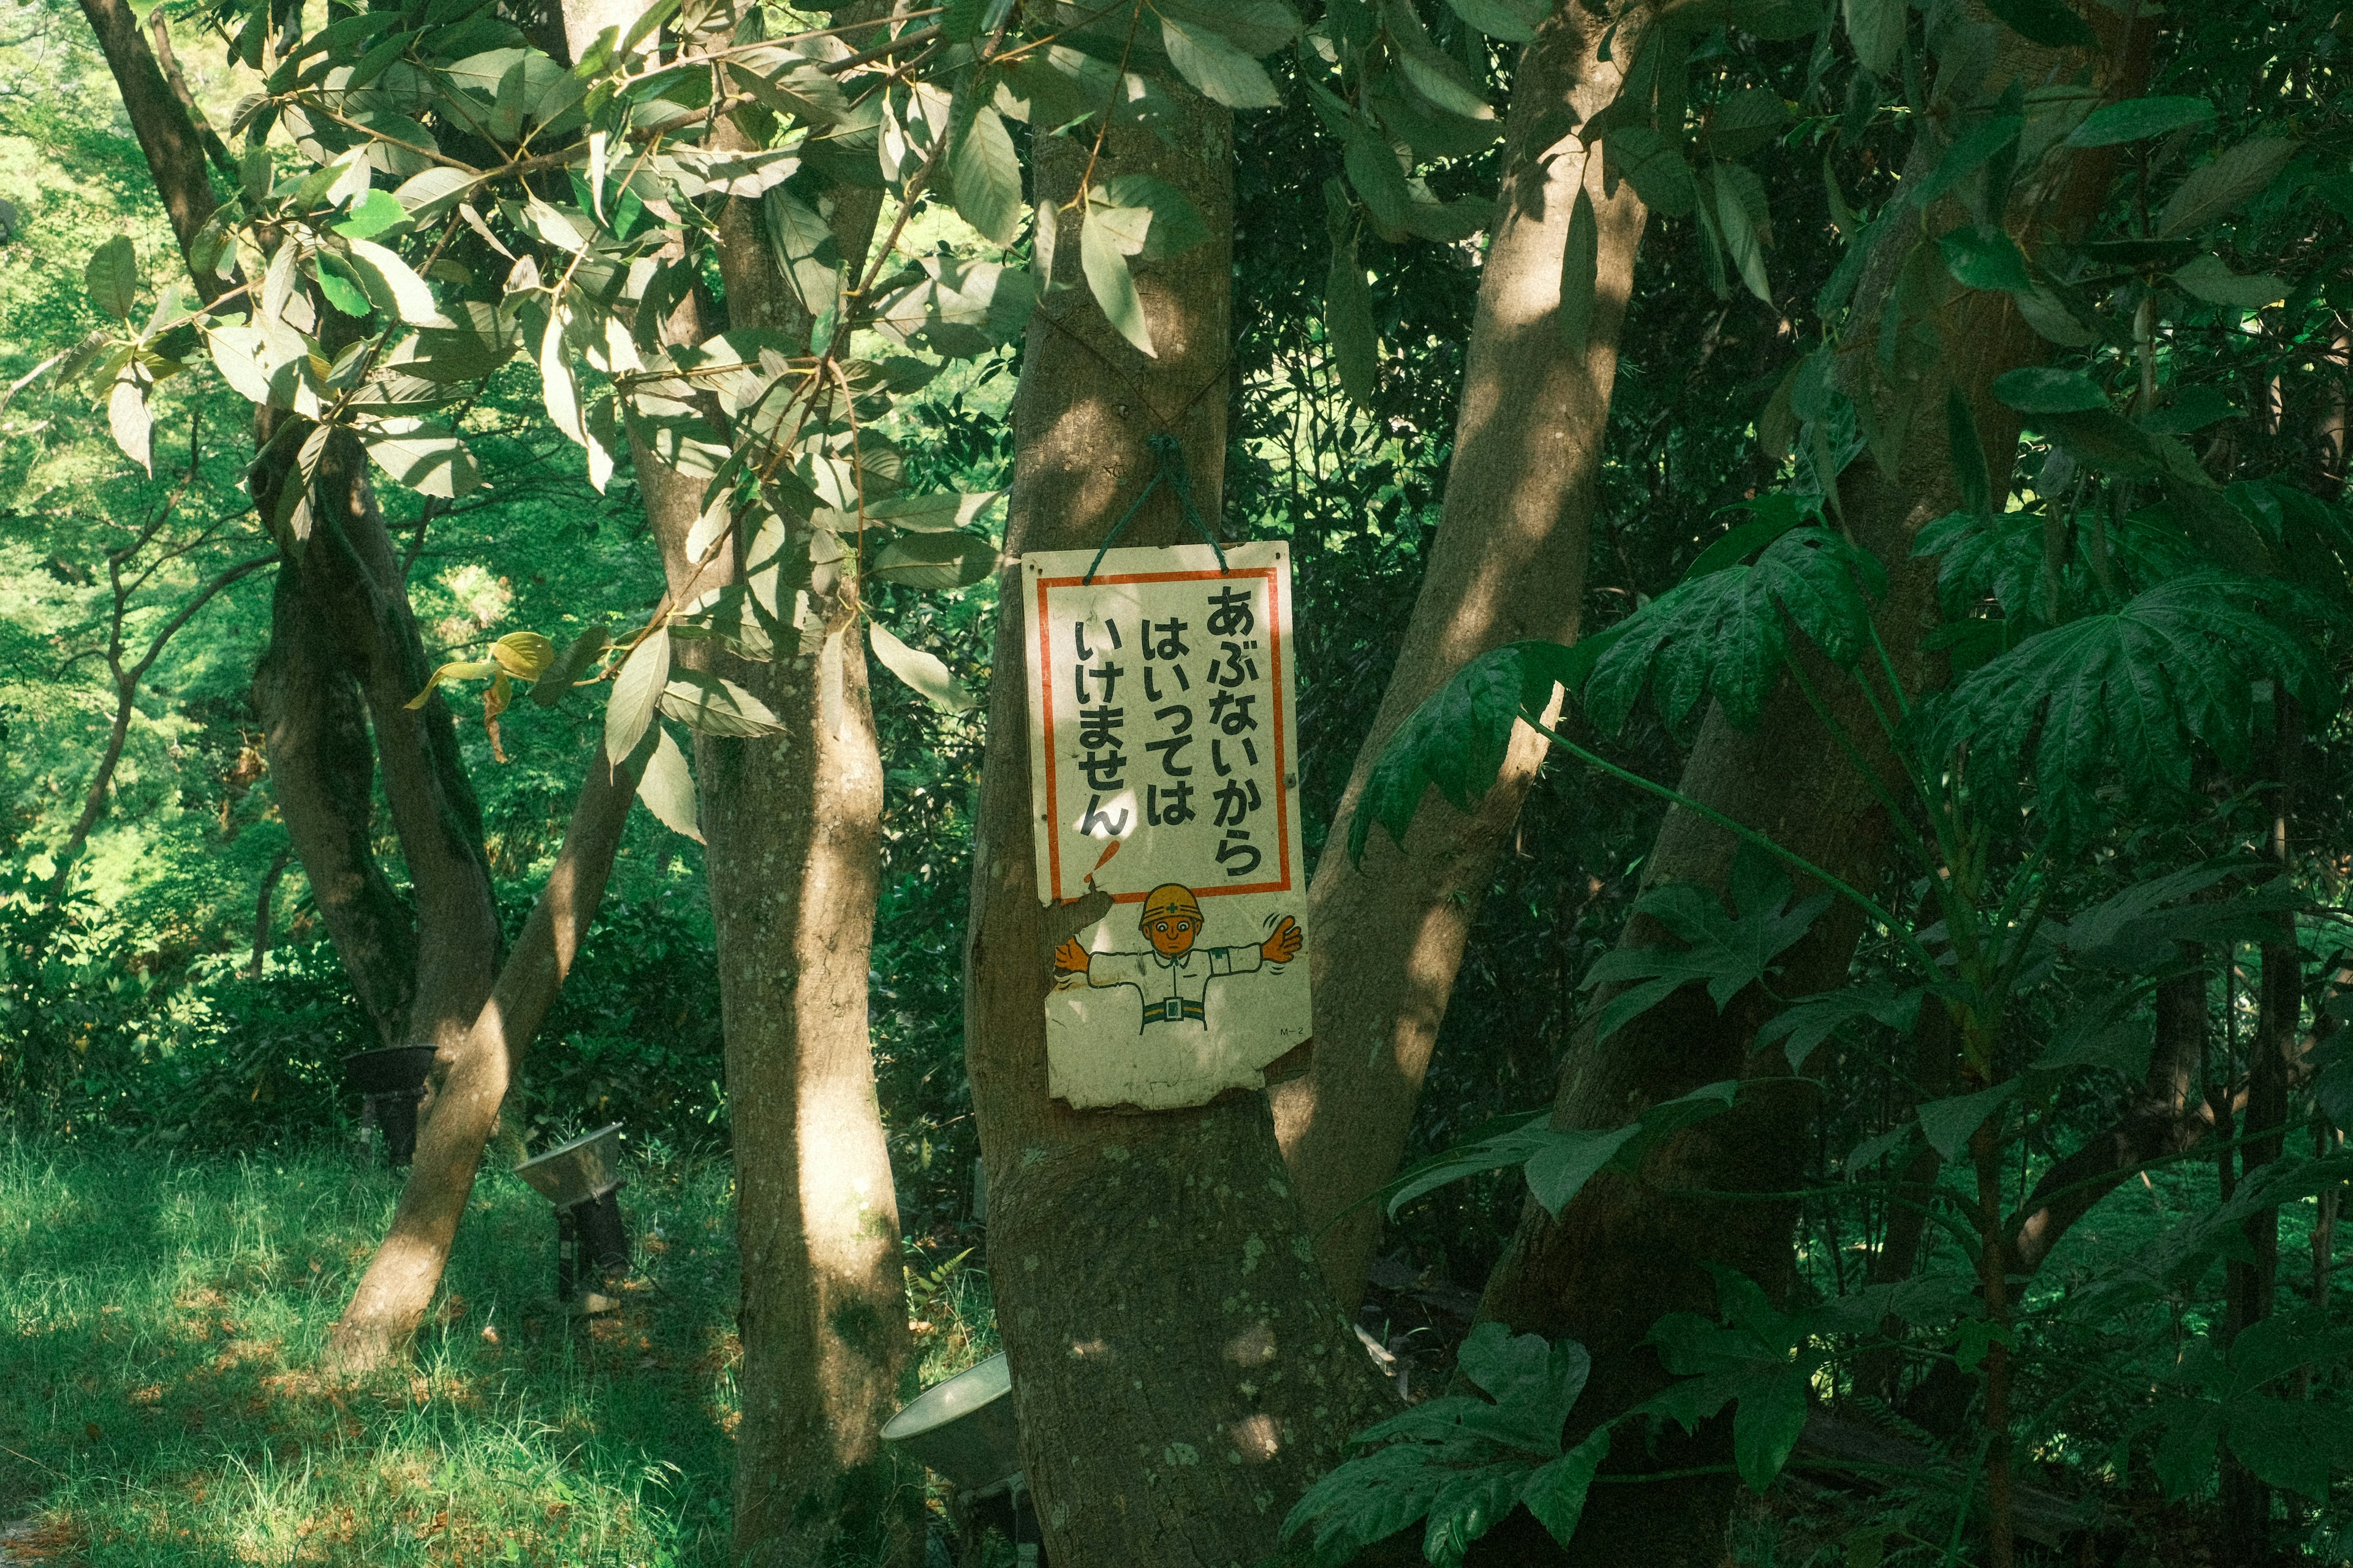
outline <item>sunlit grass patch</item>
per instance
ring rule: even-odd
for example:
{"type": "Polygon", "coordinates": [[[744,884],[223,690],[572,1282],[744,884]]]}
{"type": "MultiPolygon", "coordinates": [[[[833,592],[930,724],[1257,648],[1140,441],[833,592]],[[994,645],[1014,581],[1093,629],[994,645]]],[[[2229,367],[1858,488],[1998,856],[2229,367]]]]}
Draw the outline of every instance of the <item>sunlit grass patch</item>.
{"type": "Polygon", "coordinates": [[[584,1565],[723,1563],[733,1452],[735,1269],[724,1163],[686,1160],[634,1170],[622,1197],[641,1264],[620,1312],[582,1324],[552,1303],[553,1226],[544,1202],[501,1172],[481,1181],[433,1319],[407,1363],[356,1384],[319,1376],[316,1354],[389,1215],[398,1187],[392,1173],[355,1170],[342,1152],[276,1153],[191,1165],[142,1152],[0,1144],[0,1523],[29,1517],[70,1561],[111,1564],[517,1563],[584,1565]]]}

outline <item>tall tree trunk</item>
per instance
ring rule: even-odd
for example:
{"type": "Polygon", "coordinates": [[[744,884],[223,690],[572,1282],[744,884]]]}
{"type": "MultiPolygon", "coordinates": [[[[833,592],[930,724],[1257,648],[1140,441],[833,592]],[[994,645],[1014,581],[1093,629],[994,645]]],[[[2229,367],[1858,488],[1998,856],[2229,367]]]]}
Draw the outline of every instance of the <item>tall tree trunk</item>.
{"type": "MultiPolygon", "coordinates": [[[[924,1552],[921,1472],[879,1442],[911,1363],[894,1185],[872,1067],[869,1017],[870,953],[879,889],[882,776],[855,582],[847,576],[838,595],[818,606],[827,635],[814,655],[780,647],[774,663],[718,655],[712,662],[769,706],[785,732],[756,740],[698,738],[696,775],[720,969],[743,1286],[733,1556],[750,1568],[786,1567],[848,1552],[865,1563],[915,1564],[924,1552]]],[[[757,202],[731,201],[722,215],[718,249],[729,326],[778,329],[806,346],[814,322],[773,265],[757,202]]],[[[668,468],[639,441],[633,459],[673,592],[682,599],[736,579],[741,540],[700,566],[687,557],[686,536],[702,509],[702,486],[668,468]]],[[[880,193],[845,188],[829,191],[830,224],[850,284],[872,241],[880,193]]],[[[691,301],[665,327],[671,341],[691,342],[708,328],[691,301]]],[[[575,29],[575,48],[618,20],[609,7],[575,29]]]]}
{"type": "Polygon", "coordinates": [[[1383,746],[1414,710],[1474,657],[1514,640],[1574,641],[1579,625],[1596,475],[1616,372],[1619,332],[1647,212],[1628,182],[1609,193],[1599,163],[1571,131],[1616,97],[1625,64],[1641,46],[1641,11],[1616,25],[1575,5],[1559,5],[1523,52],[1514,79],[1494,235],[1483,266],[1440,532],[1389,687],[1359,752],[1309,893],[1309,930],[1350,932],[1349,942],[1310,944],[1314,991],[1313,1071],[1271,1091],[1277,1132],[1327,1280],[1344,1310],[1359,1300],[1382,1221],[1366,1199],[1395,1172],[1479,903],[1546,746],[1532,729],[1518,728],[1495,786],[1469,815],[1429,799],[1402,847],[1376,832],[1360,868],[1338,847],[1383,746]],[[1565,342],[1559,315],[1563,256],[1578,190],[1588,193],[1599,233],[1596,298],[1582,348],[1565,342]],[[1611,64],[1598,58],[1603,37],[1614,31],[1611,64]]]}
{"type": "Polygon", "coordinates": [[[499,973],[495,987],[461,1039],[440,1054],[447,1069],[418,1133],[414,1166],[434,1173],[431,1181],[407,1180],[389,1229],[334,1331],[330,1354],[344,1367],[364,1368],[385,1360],[413,1336],[438,1284],[484,1149],[493,1132],[501,1103],[532,1039],[552,1006],[600,903],[636,792],[638,768],[610,766],[599,740],[589,760],[563,845],[523,931],[499,973]]]}
{"type": "MultiPolygon", "coordinates": [[[[1515,1329],[1582,1341],[1594,1361],[1577,1426],[1610,1419],[1664,1385],[1665,1373],[1642,1341],[1665,1312],[1715,1309],[1709,1263],[1733,1267],[1778,1291],[1791,1277],[1790,1208],[1763,1202],[1726,1202],[1707,1193],[1783,1191],[1801,1184],[1810,1097],[1779,1085],[1745,1094],[1740,1108],[1669,1141],[1634,1178],[1595,1179],[1554,1219],[1532,1203],[1486,1288],[1482,1312],[1515,1329]]],[[[1911,556],[1915,531],[1961,504],[1944,416],[1949,389],[1968,402],[1998,488],[2009,480],[2018,422],[1989,393],[1996,375],[2044,356],[2006,295],[1968,292],[1939,275],[1928,305],[1939,348],[1894,353],[1894,376],[1878,374],[1876,333],[1885,302],[1924,231],[1918,216],[1874,234],[1841,355],[1840,380],[1894,437],[1880,448],[1894,472],[1866,459],[1841,479],[1843,524],[1890,567],[1890,591],[1877,616],[1882,637],[1909,687],[1936,676],[1916,647],[1935,620],[1934,563],[1911,556]]],[[[1787,680],[1754,731],[1741,731],[1711,710],[1680,784],[1684,794],[1772,837],[1852,884],[1873,885],[1885,866],[1889,826],[1859,774],[1787,680]]],[[[1720,1014],[1689,988],[1598,1044],[1589,1026],[1575,1038],[1562,1068],[1556,1126],[1618,1127],[1643,1108],[1714,1080],[1778,1070],[1751,1058],[1754,1032],[1771,1005],[1748,993],[1720,1014]]],[[[1732,1486],[1729,1478],[1705,1474],[1669,1481],[1597,1488],[1569,1555],[1580,1563],[1713,1564],[1721,1559],[1732,1486]]],[[[2058,153],[2013,192],[2006,225],[2031,252],[2049,235],[2079,232],[2106,195],[2112,154],[2058,153]]],[[[2095,9],[2089,18],[2106,46],[2095,56],[2039,48],[2003,29],[1984,91],[2092,68],[2092,88],[2105,100],[2141,79],[2147,28],[2127,40],[2121,21],[2095,9]]],[[[1646,879],[1725,886],[1736,840],[1704,818],[1671,810],[1646,868],[1646,879]]],[[[1788,952],[1776,990],[1793,995],[1843,981],[1862,923],[1841,903],[1788,952]]],[[[1643,1471],[1713,1467],[1729,1458],[1729,1427],[1719,1422],[1622,1462],[1643,1471]]],[[[1851,734],[1868,741],[1879,731],[1849,681],[1826,681],[1829,706],[1851,734]]],[[[1942,153],[1943,140],[1924,131],[1905,178],[1925,177],[1942,153]]],[[[1636,919],[1623,941],[1657,943],[1664,934],[1636,919]]],[[[1933,211],[1925,228],[1933,233],[1959,220],[1957,211],[1933,211]]],[[[1998,26],[1973,4],[1971,20],[1998,26]]]]}
{"type": "MultiPolygon", "coordinates": [[[[965,970],[967,1060],[988,1181],[991,1270],[1030,1482],[1056,1568],[1223,1568],[1269,1553],[1284,1513],[1372,1405],[1371,1373],[1326,1289],[1288,1183],[1264,1096],[1238,1092],[1201,1109],[1141,1115],[1074,1110],[1047,1097],[1044,1009],[1053,946],[1103,913],[1092,902],[1048,910],[1035,884],[1024,654],[1026,619],[1015,573],[1001,591],[965,970]]],[[[1014,415],[1018,444],[1007,548],[1013,552],[1096,545],[1155,471],[1147,437],[1176,437],[1203,515],[1219,517],[1224,460],[1232,198],[1229,115],[1169,83],[1180,110],[1166,131],[1113,129],[1093,174],[1153,174],[1182,188],[1204,216],[1212,238],[1180,257],[1134,268],[1156,358],[1144,358],[1103,321],[1080,277],[1078,246],[1067,230],[1054,255],[1059,283],[1032,317],[1014,415]]],[[[1060,137],[1035,142],[1035,200],[1066,205],[1077,195],[1088,150],[1060,137]]],[[[1165,490],[1138,512],[1122,543],[1158,544],[1191,537],[1165,490]]]]}

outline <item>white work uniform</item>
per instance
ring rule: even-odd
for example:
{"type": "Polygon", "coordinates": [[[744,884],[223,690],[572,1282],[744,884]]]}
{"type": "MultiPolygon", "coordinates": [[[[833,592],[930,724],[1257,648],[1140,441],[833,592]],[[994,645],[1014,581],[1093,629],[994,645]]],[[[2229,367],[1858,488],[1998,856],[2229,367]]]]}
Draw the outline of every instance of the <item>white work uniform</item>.
{"type": "Polygon", "coordinates": [[[1086,981],[1093,989],[1132,985],[1141,993],[1143,1006],[1139,1033],[1155,1024],[1193,1024],[1207,1029],[1206,999],[1208,982],[1218,976],[1255,972],[1262,967],[1265,959],[1259,945],[1193,949],[1172,959],[1156,952],[1092,953],[1086,981]]]}

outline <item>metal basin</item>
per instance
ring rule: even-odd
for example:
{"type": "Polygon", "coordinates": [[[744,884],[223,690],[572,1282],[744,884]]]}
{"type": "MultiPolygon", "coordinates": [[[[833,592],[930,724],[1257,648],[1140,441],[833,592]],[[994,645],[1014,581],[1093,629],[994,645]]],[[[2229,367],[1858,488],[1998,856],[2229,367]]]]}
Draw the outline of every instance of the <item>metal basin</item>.
{"type": "Polygon", "coordinates": [[[929,1389],[893,1415],[881,1428],[881,1436],[897,1443],[966,1492],[986,1496],[1018,1481],[1021,1468],[1007,1358],[1000,1353],[929,1389]]]}
{"type": "Polygon", "coordinates": [[[596,1199],[618,1185],[620,1125],[617,1122],[559,1145],[514,1167],[516,1173],[561,1210],[596,1199]]]}

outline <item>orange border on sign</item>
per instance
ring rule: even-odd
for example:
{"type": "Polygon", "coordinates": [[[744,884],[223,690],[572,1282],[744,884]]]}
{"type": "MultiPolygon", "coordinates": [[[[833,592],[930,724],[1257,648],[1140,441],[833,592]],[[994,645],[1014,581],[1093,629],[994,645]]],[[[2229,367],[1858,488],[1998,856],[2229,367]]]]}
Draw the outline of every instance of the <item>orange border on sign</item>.
{"type": "MultiPolygon", "coordinates": [[[[1049,855],[1055,900],[1067,903],[1060,880],[1060,823],[1052,741],[1055,682],[1047,592],[1050,588],[1077,585],[1166,583],[1183,581],[1224,581],[1250,577],[1264,578],[1269,590],[1271,675],[1273,704],[1277,824],[1281,873],[1280,880],[1192,889],[1200,897],[1287,891],[1292,886],[1287,805],[1284,690],[1281,647],[1281,569],[1272,566],[1233,570],[1106,574],[1038,579],[1037,616],[1043,705],[1049,855]]],[[[1112,895],[1113,903],[1142,902],[1145,891],[1112,895]]]]}

